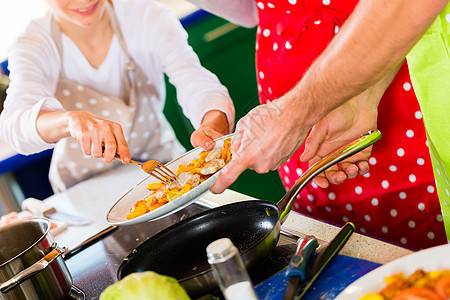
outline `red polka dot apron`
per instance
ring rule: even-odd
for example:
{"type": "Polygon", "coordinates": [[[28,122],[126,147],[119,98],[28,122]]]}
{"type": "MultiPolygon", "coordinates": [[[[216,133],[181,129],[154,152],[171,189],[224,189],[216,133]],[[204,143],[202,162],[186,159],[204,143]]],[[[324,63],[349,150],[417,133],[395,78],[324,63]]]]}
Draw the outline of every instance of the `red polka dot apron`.
{"type": "MultiPolygon", "coordinates": [[[[154,85],[129,55],[119,27],[119,24],[113,9],[109,7],[111,24],[122,49],[128,58],[128,64],[124,68],[123,85],[128,99],[120,99],[116,97],[103,94],[88,86],[80,84],[67,78],[63,68],[63,52],[61,40],[61,33],[56,22],[52,19],[52,36],[58,48],[61,59],[61,66],[60,79],[54,96],[61,102],[65,110],[82,111],[88,111],[101,118],[117,122],[121,125],[133,159],[140,161],[155,159],[165,163],[182,154],[185,150],[177,140],[173,131],[162,112],[164,104],[154,85]]],[[[49,174],[50,182],[55,192],[64,190],[81,181],[121,164],[120,160],[115,160],[111,163],[106,163],[101,159],[84,155],[79,142],[72,138],[66,138],[57,142],[53,154],[49,174]]]]}
{"type": "MultiPolygon", "coordinates": [[[[407,67],[405,63],[382,99],[379,107],[378,128],[383,134],[382,139],[375,144],[369,161],[370,173],[323,190],[312,183],[304,189],[294,203],[293,210],[340,225],[348,221],[352,221],[360,232],[411,248],[418,249],[445,243],[446,239],[430,161],[421,112],[411,85],[407,67]]],[[[258,87],[261,103],[266,103],[282,96],[296,84],[313,61],[325,48],[340,28],[358,1],[316,0],[256,0],[260,21],[257,30],[256,54],[258,87]]],[[[298,178],[308,167],[308,163],[302,163],[299,158],[303,150],[303,146],[278,170],[286,189],[291,187],[298,178]]]]}

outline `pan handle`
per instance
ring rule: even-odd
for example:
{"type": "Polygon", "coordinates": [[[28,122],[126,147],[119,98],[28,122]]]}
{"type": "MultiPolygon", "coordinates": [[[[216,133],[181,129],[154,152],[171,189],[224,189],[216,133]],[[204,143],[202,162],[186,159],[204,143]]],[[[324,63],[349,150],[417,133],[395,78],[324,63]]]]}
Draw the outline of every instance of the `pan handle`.
{"type": "Polygon", "coordinates": [[[29,267],[20,272],[9,279],[3,283],[0,284],[0,292],[6,293],[32,276],[47,268],[50,264],[52,262],[64,252],[64,249],[56,247],[41,259],[29,267]]]}
{"type": "Polygon", "coordinates": [[[377,130],[372,130],[363,134],[357,139],[332,152],[317,162],[306,171],[283,197],[277,204],[280,211],[280,220],[282,224],[287,217],[287,216],[291,208],[293,200],[308,183],[316,176],[331,166],[338,163],[368,147],[381,138],[381,132],[377,130]]]}

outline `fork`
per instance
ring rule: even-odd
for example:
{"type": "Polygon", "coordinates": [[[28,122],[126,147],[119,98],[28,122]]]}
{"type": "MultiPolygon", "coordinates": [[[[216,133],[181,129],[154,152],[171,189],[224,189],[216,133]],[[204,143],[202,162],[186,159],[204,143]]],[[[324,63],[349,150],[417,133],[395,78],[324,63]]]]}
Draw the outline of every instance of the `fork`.
{"type": "MultiPolygon", "coordinates": [[[[130,159],[130,163],[131,163],[135,165],[141,166],[142,170],[147,173],[153,176],[161,181],[165,184],[168,185],[171,183],[176,183],[178,182],[178,178],[176,174],[174,173],[167,167],[163,164],[155,160],[150,160],[143,163],[137,162],[130,159]]],[[[120,158],[119,154],[115,154],[115,158],[120,159],[120,158]]]]}

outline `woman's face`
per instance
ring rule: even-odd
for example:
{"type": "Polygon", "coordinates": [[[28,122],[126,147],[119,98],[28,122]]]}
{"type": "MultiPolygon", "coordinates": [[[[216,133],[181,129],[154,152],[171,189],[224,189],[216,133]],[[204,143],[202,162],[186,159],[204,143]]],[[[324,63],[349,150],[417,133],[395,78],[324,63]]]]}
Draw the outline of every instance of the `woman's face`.
{"type": "Polygon", "coordinates": [[[82,27],[86,27],[97,23],[101,18],[105,10],[105,4],[106,0],[47,0],[48,3],[53,12],[55,18],[58,23],[69,23],[77,25],[82,27]]]}

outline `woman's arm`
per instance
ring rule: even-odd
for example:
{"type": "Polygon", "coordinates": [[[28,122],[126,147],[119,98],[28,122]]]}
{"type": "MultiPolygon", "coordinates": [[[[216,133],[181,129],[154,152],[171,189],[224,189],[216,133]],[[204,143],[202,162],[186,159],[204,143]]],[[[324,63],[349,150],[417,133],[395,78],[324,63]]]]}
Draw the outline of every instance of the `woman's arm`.
{"type": "Polygon", "coordinates": [[[233,23],[246,27],[252,27],[256,26],[258,22],[258,18],[256,4],[254,0],[188,0],[188,1],[209,12],[218,16],[226,19],[233,23]]]}

